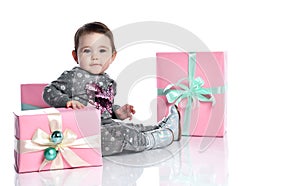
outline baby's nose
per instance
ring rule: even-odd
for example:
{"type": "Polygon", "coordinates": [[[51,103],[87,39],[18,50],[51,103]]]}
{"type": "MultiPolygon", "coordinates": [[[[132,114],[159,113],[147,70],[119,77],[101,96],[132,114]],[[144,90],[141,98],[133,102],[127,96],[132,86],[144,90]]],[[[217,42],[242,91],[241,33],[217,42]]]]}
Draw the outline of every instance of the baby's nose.
{"type": "Polygon", "coordinates": [[[92,55],[92,60],[98,60],[100,58],[96,55],[92,55]]]}

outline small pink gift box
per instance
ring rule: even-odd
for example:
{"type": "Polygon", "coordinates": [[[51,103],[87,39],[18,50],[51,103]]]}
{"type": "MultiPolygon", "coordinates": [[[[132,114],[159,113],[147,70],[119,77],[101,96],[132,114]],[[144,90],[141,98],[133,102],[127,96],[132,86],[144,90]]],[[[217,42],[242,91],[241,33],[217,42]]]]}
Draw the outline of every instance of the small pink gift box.
{"type": "Polygon", "coordinates": [[[47,84],[21,84],[21,109],[24,110],[31,110],[35,109],[46,108],[50,107],[43,99],[42,95],[44,88],[47,84]]]}
{"type": "Polygon", "coordinates": [[[83,109],[77,110],[62,108],[49,108],[33,110],[20,111],[14,113],[15,117],[15,168],[18,173],[39,171],[46,170],[62,169],[79,167],[98,166],[102,166],[102,164],[100,122],[100,115],[98,109],[88,107],[83,109]],[[49,160],[47,153],[44,155],[48,148],[54,148],[57,154],[54,159],[49,160]],[[55,132],[60,131],[63,135],[62,137],[53,136],[55,132]],[[56,139],[62,139],[61,142],[56,139]]]}
{"type": "Polygon", "coordinates": [[[156,55],[158,97],[157,102],[157,117],[159,119],[167,115],[168,111],[168,107],[172,104],[177,104],[180,112],[181,118],[182,135],[201,136],[223,137],[225,132],[226,114],[226,67],[225,52],[192,52],[188,53],[182,52],[163,52],[156,55]]]}

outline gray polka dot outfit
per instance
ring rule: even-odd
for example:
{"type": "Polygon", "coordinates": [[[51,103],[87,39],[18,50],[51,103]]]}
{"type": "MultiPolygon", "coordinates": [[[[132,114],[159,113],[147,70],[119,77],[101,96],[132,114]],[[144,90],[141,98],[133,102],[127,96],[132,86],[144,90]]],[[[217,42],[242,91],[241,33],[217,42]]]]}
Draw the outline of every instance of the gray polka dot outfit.
{"type": "Polygon", "coordinates": [[[114,111],[121,107],[114,104],[113,99],[116,94],[116,82],[109,77],[106,73],[98,75],[92,74],[78,67],[74,67],[72,70],[63,72],[59,78],[44,88],[43,98],[50,106],[57,107],[66,107],[67,102],[71,100],[76,100],[87,106],[91,104],[96,106],[101,111],[101,133],[102,137],[101,141],[102,147],[102,153],[104,156],[119,153],[125,150],[134,151],[144,151],[147,147],[147,138],[145,134],[146,131],[150,131],[159,128],[155,125],[151,126],[145,126],[142,124],[125,123],[112,120],[117,118],[114,111]]]}

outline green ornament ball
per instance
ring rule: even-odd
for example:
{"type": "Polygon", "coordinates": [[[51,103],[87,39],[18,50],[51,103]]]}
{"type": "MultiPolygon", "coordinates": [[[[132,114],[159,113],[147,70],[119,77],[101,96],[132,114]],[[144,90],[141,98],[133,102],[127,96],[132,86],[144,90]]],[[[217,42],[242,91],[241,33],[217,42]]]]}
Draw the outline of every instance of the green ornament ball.
{"type": "Polygon", "coordinates": [[[51,147],[48,147],[48,148],[44,150],[44,156],[46,160],[51,161],[55,159],[57,155],[58,152],[57,152],[55,148],[51,147]]]}
{"type": "Polygon", "coordinates": [[[51,135],[50,139],[52,139],[50,140],[56,144],[58,144],[62,142],[63,138],[63,133],[60,131],[54,131],[51,135]]]}

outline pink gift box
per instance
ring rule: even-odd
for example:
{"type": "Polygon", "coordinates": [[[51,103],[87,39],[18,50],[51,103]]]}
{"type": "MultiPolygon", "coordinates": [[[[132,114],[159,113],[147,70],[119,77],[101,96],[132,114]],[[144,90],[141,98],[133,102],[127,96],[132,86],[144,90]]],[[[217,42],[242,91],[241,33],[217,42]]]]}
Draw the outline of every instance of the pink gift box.
{"type": "Polygon", "coordinates": [[[21,84],[21,109],[24,110],[28,110],[44,108],[48,108],[49,106],[43,99],[42,95],[44,88],[47,84],[21,84]]]}
{"type": "Polygon", "coordinates": [[[226,126],[226,67],[225,52],[195,52],[191,53],[179,52],[163,52],[161,53],[157,53],[156,68],[157,66],[157,85],[158,89],[157,110],[157,118],[159,119],[167,115],[168,111],[168,107],[172,104],[177,103],[181,118],[182,135],[203,136],[224,137],[226,126]],[[167,98],[167,93],[171,90],[173,91],[168,96],[177,98],[170,102],[167,98]],[[208,91],[212,92],[209,94],[206,92],[208,91]]]}
{"type": "Polygon", "coordinates": [[[62,108],[49,108],[33,110],[20,111],[14,113],[15,117],[15,168],[18,173],[40,171],[44,170],[63,169],[79,167],[98,166],[102,166],[102,164],[100,122],[101,121],[99,111],[94,108],[87,107],[83,109],[77,110],[62,108]],[[53,147],[57,149],[58,153],[57,157],[51,161],[46,161],[44,155],[44,150],[49,147],[53,147]],[[63,141],[57,145],[52,143],[49,136],[56,130],[63,132],[63,141]],[[59,161],[61,156],[61,163],[59,161]]]}

